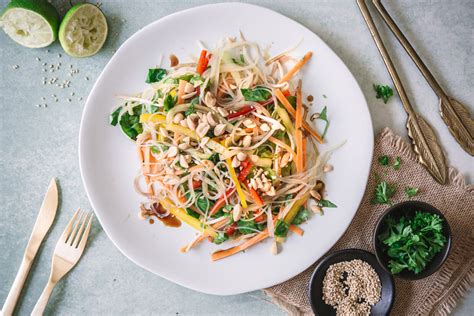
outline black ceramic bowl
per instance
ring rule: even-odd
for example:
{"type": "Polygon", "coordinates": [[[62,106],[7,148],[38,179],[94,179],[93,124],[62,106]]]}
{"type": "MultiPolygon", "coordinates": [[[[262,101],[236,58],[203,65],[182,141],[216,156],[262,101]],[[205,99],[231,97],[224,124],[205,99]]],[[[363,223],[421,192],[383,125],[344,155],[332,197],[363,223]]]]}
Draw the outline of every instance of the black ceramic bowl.
{"type": "Polygon", "coordinates": [[[399,273],[393,276],[411,280],[422,279],[432,274],[438,270],[447,258],[451,247],[451,231],[447,220],[441,212],[431,205],[420,201],[407,201],[395,205],[389,208],[379,219],[376,225],[373,237],[373,239],[375,254],[381,266],[390,273],[390,269],[388,267],[389,258],[385,251],[385,247],[379,239],[378,237],[386,228],[385,220],[391,215],[396,221],[403,215],[409,218],[414,217],[416,210],[439,215],[443,220],[443,232],[447,240],[443,248],[421,272],[417,274],[406,269],[399,273]]]}
{"type": "Polygon", "coordinates": [[[389,315],[394,301],[395,289],[392,275],[382,268],[374,255],[366,251],[358,249],[347,249],[335,252],[322,259],[314,271],[309,284],[309,298],[313,311],[317,315],[336,315],[336,310],[331,306],[326,304],[322,298],[322,288],[323,282],[327,269],[333,264],[340,262],[358,259],[365,261],[372,266],[379,276],[381,283],[381,297],[379,302],[373,306],[372,306],[370,315],[389,315]]]}

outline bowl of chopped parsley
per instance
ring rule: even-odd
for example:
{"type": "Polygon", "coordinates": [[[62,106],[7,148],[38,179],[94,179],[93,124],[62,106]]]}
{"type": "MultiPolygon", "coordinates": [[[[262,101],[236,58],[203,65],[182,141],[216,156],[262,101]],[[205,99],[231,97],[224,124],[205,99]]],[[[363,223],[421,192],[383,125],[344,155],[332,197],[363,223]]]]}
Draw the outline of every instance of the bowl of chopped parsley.
{"type": "Polygon", "coordinates": [[[451,247],[451,231],[448,222],[442,213],[431,205],[420,201],[407,201],[392,206],[385,212],[377,222],[373,238],[375,253],[378,260],[382,267],[395,276],[412,280],[425,278],[438,270],[447,258],[451,247]]]}

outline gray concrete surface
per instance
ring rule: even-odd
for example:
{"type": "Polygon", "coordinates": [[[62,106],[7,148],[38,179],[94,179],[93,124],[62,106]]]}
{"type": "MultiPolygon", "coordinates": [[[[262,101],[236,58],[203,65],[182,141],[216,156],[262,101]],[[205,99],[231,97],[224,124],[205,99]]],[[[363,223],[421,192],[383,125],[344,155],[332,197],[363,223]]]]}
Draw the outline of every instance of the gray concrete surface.
{"type": "MultiPolygon", "coordinates": [[[[56,221],[36,261],[17,310],[18,315],[26,315],[30,313],[48,277],[51,256],[55,243],[74,209],[80,206],[86,209],[90,207],[80,179],[77,148],[79,126],[85,98],[106,63],[122,42],[142,27],[170,13],[212,1],[136,1],[116,0],[103,2],[103,9],[108,19],[110,34],[105,46],[99,54],[91,58],[73,59],[64,54],[58,42],[45,49],[32,50],[16,45],[0,31],[0,114],[0,300],[3,302],[13,281],[50,176],[57,176],[61,189],[61,204],[56,221]],[[42,85],[42,77],[72,80],[69,88],[61,89],[53,85],[42,85]],[[43,73],[43,62],[56,64],[62,62],[61,70],[43,73]],[[67,75],[70,63],[80,71],[69,79],[67,75]],[[34,105],[48,103],[48,108],[38,108],[34,105]],[[53,93],[60,100],[54,103],[53,93]]],[[[166,315],[221,314],[244,315],[275,315],[284,313],[260,292],[224,297],[210,296],[185,289],[142,270],[127,259],[116,249],[96,221],[89,246],[80,265],[55,289],[46,314],[73,315],[162,314],[166,315]]],[[[474,33],[474,1],[405,0],[401,1],[385,1],[387,6],[446,90],[468,105],[472,114],[474,105],[474,33]]],[[[387,106],[374,98],[372,83],[392,83],[354,1],[346,0],[328,1],[309,1],[251,1],[282,13],[310,28],[329,44],[354,73],[367,98],[376,132],[387,126],[405,136],[405,116],[397,96],[387,106]]],[[[415,106],[435,128],[448,155],[449,163],[465,173],[468,181],[472,181],[474,174],[473,161],[453,140],[438,114],[436,97],[398,44],[390,35],[386,41],[415,106]]],[[[472,290],[455,311],[455,315],[472,315],[474,308],[474,294],[472,290]]],[[[68,7],[67,1],[58,1],[58,7],[68,7]]],[[[381,28],[386,39],[389,34],[386,28],[381,28]]],[[[4,7],[8,1],[0,0],[0,7],[4,7]]]]}

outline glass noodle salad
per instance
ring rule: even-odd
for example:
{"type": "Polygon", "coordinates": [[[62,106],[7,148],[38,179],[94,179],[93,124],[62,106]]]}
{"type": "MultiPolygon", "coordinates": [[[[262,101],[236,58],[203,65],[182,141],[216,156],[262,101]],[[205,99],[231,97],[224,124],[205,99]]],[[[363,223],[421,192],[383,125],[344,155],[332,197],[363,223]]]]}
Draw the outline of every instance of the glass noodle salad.
{"type": "MultiPolygon", "coordinates": [[[[135,141],[141,166],[134,187],[147,200],[140,207],[140,216],[144,219],[156,218],[169,226],[178,226],[183,222],[198,231],[196,237],[180,250],[185,253],[204,241],[220,244],[227,241],[225,249],[214,251],[212,260],[222,259],[242,251],[268,238],[272,240],[271,251],[275,255],[289,234],[304,235],[299,225],[308,220],[313,212],[322,214],[322,207],[337,207],[323,197],[324,174],[333,168],[327,164],[331,151],[320,154],[316,145],[325,139],[308,121],[308,107],[303,104],[302,83],[299,72],[313,56],[310,51],[301,58],[290,55],[294,48],[272,57],[255,43],[246,40],[241,33],[240,39],[230,38],[221,41],[214,50],[203,49],[195,62],[180,63],[174,55],[170,69],[157,68],[149,69],[146,80],[148,84],[144,91],[133,96],[119,96],[123,103],[111,113],[111,125],[118,125],[127,136],[135,141]]],[[[328,123],[326,109],[312,116],[322,120],[325,135],[328,123]]]]}

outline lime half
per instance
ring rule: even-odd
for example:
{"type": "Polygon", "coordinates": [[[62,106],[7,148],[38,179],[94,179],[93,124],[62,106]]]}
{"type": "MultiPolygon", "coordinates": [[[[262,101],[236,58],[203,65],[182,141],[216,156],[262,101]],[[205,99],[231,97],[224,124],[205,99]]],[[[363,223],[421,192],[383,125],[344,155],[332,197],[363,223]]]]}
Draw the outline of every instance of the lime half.
{"type": "Polygon", "coordinates": [[[74,5],[66,14],[60,25],[59,32],[59,40],[65,52],[74,57],[86,57],[96,54],[101,48],[106,40],[108,29],[105,17],[101,10],[97,6],[87,3],[74,5]]]}
{"type": "Polygon", "coordinates": [[[59,16],[55,8],[45,0],[12,0],[7,6],[1,15],[0,22],[5,32],[16,42],[24,46],[32,48],[38,48],[47,46],[54,42],[57,37],[57,33],[59,22],[59,16]]]}

